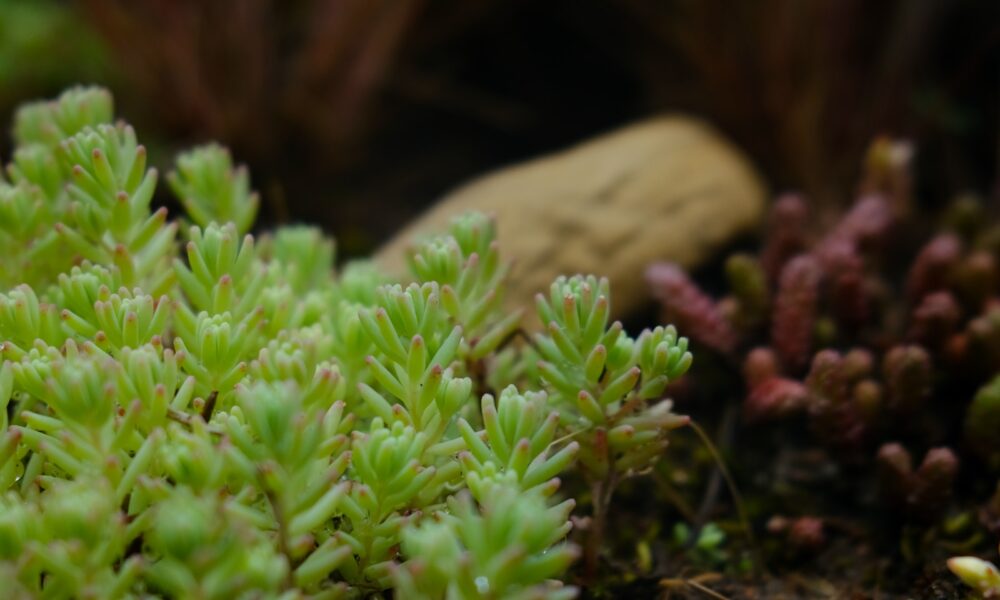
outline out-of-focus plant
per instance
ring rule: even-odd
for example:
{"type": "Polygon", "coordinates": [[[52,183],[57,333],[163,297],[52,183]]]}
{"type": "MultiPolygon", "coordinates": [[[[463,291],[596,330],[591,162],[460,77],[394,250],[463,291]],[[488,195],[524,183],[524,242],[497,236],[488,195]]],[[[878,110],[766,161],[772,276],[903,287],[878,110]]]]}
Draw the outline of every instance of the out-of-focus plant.
{"type": "Polygon", "coordinates": [[[966,584],[972,588],[983,598],[994,598],[1000,596],[1000,573],[994,564],[977,557],[965,556],[961,557],[955,557],[948,560],[948,568],[966,584]]]}
{"type": "Polygon", "coordinates": [[[753,424],[804,419],[814,444],[830,449],[830,457],[877,479],[883,501],[909,520],[934,524],[950,507],[960,466],[963,462],[990,478],[1000,463],[1000,398],[997,375],[1000,371],[1000,283],[998,234],[978,200],[962,197],[943,213],[926,239],[914,240],[907,231],[928,229],[912,215],[906,164],[910,152],[906,146],[880,140],[871,148],[858,202],[827,227],[811,227],[808,208],[801,196],[787,195],[775,201],[765,240],[758,255],[737,254],[725,263],[731,292],[719,301],[705,294],[681,269],[669,264],[653,265],[647,275],[668,317],[690,334],[694,343],[712,351],[726,364],[742,364],[745,420],[753,424]],[[901,247],[908,243],[918,248],[908,264],[900,264],[901,247]]]}
{"type": "Polygon", "coordinates": [[[675,525],[673,531],[673,540],[676,545],[685,549],[694,562],[710,567],[715,568],[725,565],[729,557],[724,547],[726,540],[725,532],[715,523],[708,523],[695,532],[685,523],[681,522],[675,525]]]}
{"type": "Polygon", "coordinates": [[[520,313],[506,313],[502,304],[507,269],[498,252],[494,222],[478,213],[455,219],[448,233],[415,243],[411,255],[413,283],[391,282],[368,265],[354,264],[335,276],[333,243],[312,227],[285,227],[256,239],[248,233],[258,204],[245,171],[219,146],[207,146],[182,155],[169,179],[194,225],[184,228],[151,204],[158,177],[128,124],[112,124],[112,97],[102,89],[78,88],[20,109],[14,127],[18,148],[0,187],[0,242],[3,252],[0,320],[0,566],[17,594],[51,597],[354,597],[394,588],[400,598],[568,598],[577,591],[558,582],[579,551],[567,538],[575,500],[557,500],[561,476],[575,466],[592,487],[594,520],[604,519],[617,481],[650,468],[660,458],[670,430],[685,423],[661,394],[691,364],[686,341],[671,327],[658,327],[633,338],[608,320],[609,286],[593,276],[560,278],[538,307],[548,329],[520,345],[520,313]]]}

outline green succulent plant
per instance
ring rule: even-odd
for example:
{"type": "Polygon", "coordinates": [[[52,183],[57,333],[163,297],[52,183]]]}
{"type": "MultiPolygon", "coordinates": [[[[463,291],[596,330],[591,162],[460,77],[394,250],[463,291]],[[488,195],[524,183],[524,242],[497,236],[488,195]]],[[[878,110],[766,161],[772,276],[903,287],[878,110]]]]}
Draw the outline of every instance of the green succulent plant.
{"type": "Polygon", "coordinates": [[[959,579],[978,593],[980,597],[987,598],[997,597],[1000,593],[1000,572],[994,564],[980,558],[971,556],[960,556],[951,558],[947,562],[947,566],[959,579]]]}
{"type": "Polygon", "coordinates": [[[649,468],[661,456],[669,430],[685,423],[661,394],[691,363],[686,341],[671,326],[628,336],[619,323],[608,324],[610,294],[606,280],[580,276],[558,279],[538,310],[548,329],[524,341],[520,313],[505,311],[502,291],[509,270],[498,253],[494,221],[478,213],[457,218],[447,233],[416,243],[409,255],[413,281],[392,281],[367,263],[350,264],[336,275],[333,243],[317,229],[293,225],[259,237],[248,235],[258,205],[246,172],[218,145],[183,154],[168,179],[194,225],[184,228],[152,205],[157,177],[131,127],[112,123],[112,97],[102,89],[76,88],[49,102],[30,104],[18,113],[14,127],[17,149],[0,186],[0,481],[0,570],[13,596],[57,598],[328,598],[376,596],[391,588],[398,598],[569,598],[577,591],[558,582],[579,552],[567,536],[575,500],[559,498],[560,475],[576,472],[601,492],[592,501],[596,515],[605,515],[616,481],[649,468]]]}

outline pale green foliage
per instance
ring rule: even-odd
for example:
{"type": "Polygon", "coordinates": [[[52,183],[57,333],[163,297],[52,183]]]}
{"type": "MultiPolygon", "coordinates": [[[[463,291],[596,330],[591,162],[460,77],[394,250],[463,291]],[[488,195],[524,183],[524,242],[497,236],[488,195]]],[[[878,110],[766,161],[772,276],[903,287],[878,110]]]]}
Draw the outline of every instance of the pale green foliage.
{"type": "Polygon", "coordinates": [[[535,342],[542,359],[537,365],[541,381],[554,389],[552,400],[571,429],[581,429],[582,465],[597,478],[607,477],[612,471],[627,472],[646,468],[665,446],[667,431],[685,424],[687,420],[672,413],[669,400],[662,400],[648,407],[645,402],[659,398],[668,382],[684,373],[692,362],[685,338],[679,338],[673,327],[643,331],[638,339],[629,338],[618,321],[609,326],[610,294],[607,279],[576,276],[571,278],[560,277],[551,287],[549,296],[537,295],[538,314],[548,330],[535,336],[535,342]]]}
{"type": "Polygon", "coordinates": [[[683,423],[660,398],[667,383],[687,370],[691,358],[673,328],[658,328],[633,339],[608,320],[608,284],[589,276],[558,280],[538,308],[548,328],[527,345],[517,335],[521,316],[502,307],[507,267],[498,254],[494,221],[482,215],[459,217],[448,233],[416,244],[410,254],[413,282],[391,282],[369,263],[350,264],[337,277],[333,242],[313,227],[284,227],[256,241],[249,231],[258,203],[247,176],[218,145],[183,154],[169,179],[193,223],[178,240],[179,223],[152,206],[157,177],[129,125],[111,123],[111,98],[104,90],[82,88],[21,110],[15,126],[18,148],[0,190],[0,451],[0,576],[14,595],[50,597],[336,598],[370,595],[395,586],[398,598],[567,598],[576,590],[556,583],[578,553],[566,539],[575,502],[554,499],[579,454],[587,481],[641,471],[658,459],[669,429],[683,423]]]}
{"type": "Polygon", "coordinates": [[[459,456],[471,486],[482,479],[494,479],[501,476],[510,477],[521,488],[527,490],[539,489],[550,494],[558,488],[553,479],[570,465],[579,449],[578,442],[571,442],[549,457],[549,452],[558,426],[559,412],[547,408],[547,398],[545,392],[527,392],[523,395],[512,385],[502,391],[497,402],[489,393],[483,396],[481,409],[485,435],[480,434],[464,419],[459,419],[458,424],[467,449],[459,456]]]}
{"type": "Polygon", "coordinates": [[[439,286],[439,301],[453,322],[463,327],[465,332],[464,339],[469,348],[463,353],[476,360],[484,358],[495,349],[520,326],[520,313],[515,311],[508,314],[503,311],[503,284],[508,268],[500,261],[494,223],[489,217],[478,213],[458,217],[453,222],[449,235],[431,238],[416,246],[408,257],[411,270],[420,282],[436,282],[439,286]]]}
{"type": "Polygon", "coordinates": [[[100,88],[77,87],[65,91],[57,100],[33,102],[22,106],[15,115],[14,139],[19,148],[33,144],[38,144],[53,147],[87,128],[111,122],[113,118],[113,99],[108,91],[100,88]]]}
{"type": "Polygon", "coordinates": [[[244,166],[234,167],[228,150],[216,144],[210,144],[187,151],[177,157],[177,170],[168,174],[168,182],[190,218],[199,226],[206,226],[212,222],[232,222],[241,233],[246,233],[252,226],[258,209],[259,199],[257,193],[251,191],[248,172],[244,166]]]}
{"type": "Polygon", "coordinates": [[[569,529],[566,519],[573,506],[572,500],[549,508],[540,494],[519,492],[513,487],[500,482],[489,485],[479,500],[479,509],[469,494],[463,493],[448,499],[448,513],[405,531],[403,539],[404,551],[416,558],[393,572],[399,593],[409,598],[432,599],[439,598],[460,599],[499,598],[515,600],[572,598],[576,592],[552,580],[565,570],[575,557],[576,549],[559,541],[569,529]]]}
{"type": "Polygon", "coordinates": [[[324,236],[318,228],[305,226],[289,226],[279,229],[273,237],[273,242],[264,250],[274,262],[281,264],[284,277],[289,283],[295,293],[300,294],[327,288],[331,282],[331,272],[333,274],[335,250],[333,240],[324,236]]]}
{"type": "Polygon", "coordinates": [[[50,250],[57,244],[58,238],[54,231],[46,230],[53,222],[53,208],[41,189],[23,181],[13,185],[4,184],[0,179],[0,223],[6,224],[0,231],[0,280],[6,289],[24,273],[23,282],[35,284],[46,281],[51,274],[59,269],[58,256],[50,250]]]}

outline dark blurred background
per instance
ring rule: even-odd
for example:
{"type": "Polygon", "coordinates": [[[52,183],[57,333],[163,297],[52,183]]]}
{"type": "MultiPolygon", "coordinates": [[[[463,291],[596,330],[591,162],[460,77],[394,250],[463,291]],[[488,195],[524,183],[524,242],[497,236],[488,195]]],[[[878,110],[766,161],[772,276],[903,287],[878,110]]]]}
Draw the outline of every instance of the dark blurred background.
{"type": "MultiPolygon", "coordinates": [[[[239,160],[247,163],[264,200],[262,214],[266,224],[299,219],[318,223],[335,235],[346,254],[364,254],[447,190],[483,171],[562,147],[645,116],[668,111],[685,111],[709,120],[746,150],[774,190],[801,189],[815,202],[831,206],[848,202],[866,145],[880,133],[916,141],[918,198],[933,205],[965,189],[995,196],[1000,135],[1000,3],[996,0],[587,0],[565,1],[523,0],[83,0],[76,2],[0,0],[0,117],[6,125],[17,102],[55,95],[67,84],[97,82],[114,90],[120,115],[136,125],[155,162],[167,167],[175,149],[212,138],[230,145],[239,160]]],[[[4,135],[0,155],[9,156],[10,138],[4,135]]]]}

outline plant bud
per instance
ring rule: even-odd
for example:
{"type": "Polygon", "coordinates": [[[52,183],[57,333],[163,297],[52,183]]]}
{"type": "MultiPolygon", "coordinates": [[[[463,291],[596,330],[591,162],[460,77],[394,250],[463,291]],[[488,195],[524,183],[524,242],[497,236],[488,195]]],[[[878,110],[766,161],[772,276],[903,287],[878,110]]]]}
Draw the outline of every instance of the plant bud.
{"type": "Polygon", "coordinates": [[[910,172],[914,151],[913,145],[910,141],[879,137],[869,147],[865,162],[864,176],[860,188],[863,193],[874,193],[883,195],[891,200],[893,210],[897,214],[907,214],[911,209],[912,177],[910,172]]]}
{"type": "Polygon", "coordinates": [[[913,481],[913,486],[910,492],[909,501],[911,511],[920,516],[929,518],[938,514],[947,507],[952,495],[954,483],[959,466],[959,460],[951,449],[940,447],[928,451],[921,465],[916,472],[913,481]]]}
{"type": "Polygon", "coordinates": [[[879,485],[882,495],[889,503],[897,506],[905,503],[911,488],[911,481],[913,474],[912,458],[909,452],[899,443],[887,443],[880,447],[877,454],[877,460],[879,485]]]}
{"type": "Polygon", "coordinates": [[[807,249],[807,238],[808,208],[804,198],[796,194],[785,194],[776,200],[770,212],[766,239],[761,254],[761,265],[769,281],[773,283],[777,281],[783,268],[788,260],[807,249]]]}
{"type": "Polygon", "coordinates": [[[947,561],[948,568],[967,585],[974,588],[985,598],[994,598],[1000,595],[1000,573],[994,565],[977,557],[964,556],[952,558],[947,561]]]}
{"type": "Polygon", "coordinates": [[[806,552],[814,552],[822,548],[825,544],[824,524],[821,518],[805,516],[796,519],[791,523],[787,534],[788,542],[796,549],[806,552]]]}
{"type": "Polygon", "coordinates": [[[828,445],[852,449],[858,447],[865,434],[865,425],[857,406],[851,400],[849,383],[844,374],[843,359],[835,350],[823,350],[816,354],[805,383],[809,390],[808,405],[811,427],[819,438],[828,445]]]}
{"type": "Polygon", "coordinates": [[[811,367],[805,382],[812,396],[811,403],[817,402],[839,404],[844,402],[847,396],[847,383],[843,367],[843,359],[839,353],[834,350],[823,350],[814,355],[811,367]]]}
{"type": "Polygon", "coordinates": [[[767,347],[758,347],[750,351],[747,355],[743,365],[743,374],[747,387],[752,389],[769,378],[777,376],[779,371],[777,356],[771,348],[767,347]]]}
{"type": "Polygon", "coordinates": [[[867,377],[873,372],[875,360],[871,351],[864,348],[853,348],[843,355],[842,366],[845,378],[851,382],[855,382],[867,377]]]}
{"type": "Polygon", "coordinates": [[[751,327],[765,319],[769,303],[769,287],[766,274],[760,262],[755,258],[745,254],[736,254],[729,257],[725,264],[726,273],[731,289],[739,304],[738,322],[744,327],[751,327]]]}
{"type": "Polygon", "coordinates": [[[992,253],[980,250],[968,255],[955,269],[953,279],[960,298],[971,308],[977,310],[983,307],[988,298],[996,292],[999,275],[996,259],[992,253]]]}
{"type": "Polygon", "coordinates": [[[855,384],[852,393],[852,397],[860,415],[865,422],[870,424],[873,423],[881,412],[883,401],[882,387],[878,383],[871,379],[865,379],[855,384]]]}
{"type": "Polygon", "coordinates": [[[850,328],[856,328],[866,321],[871,311],[868,287],[866,283],[865,264],[858,251],[856,242],[846,239],[834,238],[820,247],[818,254],[828,286],[829,305],[838,323],[850,328]]]}
{"type": "Polygon", "coordinates": [[[923,247],[913,262],[908,274],[906,286],[907,295],[911,302],[916,302],[928,293],[943,289],[947,284],[950,271],[960,258],[962,250],[962,244],[958,237],[952,234],[943,234],[936,237],[923,247]]]}
{"type": "Polygon", "coordinates": [[[819,256],[827,255],[831,247],[843,244],[847,244],[856,251],[881,243],[889,232],[894,220],[892,208],[883,196],[877,195],[862,196],[841,219],[823,241],[818,249],[819,256]]]}
{"type": "Polygon", "coordinates": [[[744,414],[746,419],[751,422],[757,422],[783,418],[800,411],[804,408],[808,397],[808,391],[802,383],[791,379],[778,377],[770,377],[752,388],[744,404],[744,414]]]}
{"type": "Polygon", "coordinates": [[[796,370],[804,367],[808,361],[817,314],[819,287],[822,275],[819,263],[812,256],[802,255],[791,260],[782,271],[773,309],[771,332],[772,345],[785,364],[796,370]]]}
{"type": "Polygon", "coordinates": [[[738,340],[737,335],[729,322],[725,319],[716,302],[702,291],[679,266],[667,263],[653,264],[646,272],[646,276],[652,287],[654,296],[662,303],[668,321],[672,322],[687,335],[705,346],[724,354],[728,354],[734,350],[738,340]]]}
{"type": "Polygon", "coordinates": [[[917,410],[923,405],[931,393],[932,377],[930,357],[924,349],[915,345],[893,347],[883,360],[883,376],[886,383],[887,407],[892,411],[909,412],[917,410]]]}
{"type": "Polygon", "coordinates": [[[941,348],[958,327],[961,317],[961,310],[953,295],[946,291],[941,291],[926,295],[914,310],[910,329],[908,337],[915,342],[930,348],[941,348]]]}

